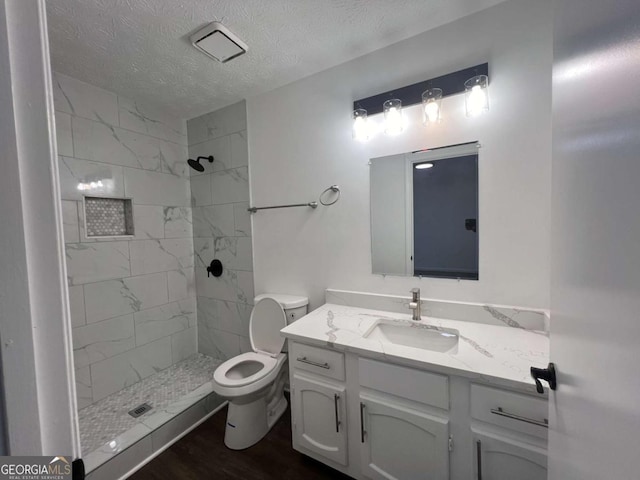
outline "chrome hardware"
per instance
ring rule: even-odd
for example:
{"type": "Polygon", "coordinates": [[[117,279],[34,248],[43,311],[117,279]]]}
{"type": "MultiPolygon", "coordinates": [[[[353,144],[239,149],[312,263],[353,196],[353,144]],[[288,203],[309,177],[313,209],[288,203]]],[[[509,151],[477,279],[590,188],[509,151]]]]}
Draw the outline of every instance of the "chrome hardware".
{"type": "Polygon", "coordinates": [[[327,363],[321,363],[310,360],[309,360],[305,357],[299,357],[298,356],[297,361],[321,368],[328,369],[330,369],[330,365],[327,363]]]}
{"type": "Polygon", "coordinates": [[[336,432],[339,433],[339,427],[341,423],[339,419],[339,409],[338,402],[340,397],[338,394],[334,394],[334,398],[335,416],[335,420],[336,432]]]}
{"type": "Polygon", "coordinates": [[[477,439],[476,443],[477,463],[477,480],[482,480],[482,448],[481,441],[477,439]]]}
{"type": "Polygon", "coordinates": [[[255,213],[260,210],[275,209],[287,208],[296,207],[310,207],[313,209],[317,208],[318,203],[314,201],[312,202],[296,204],[292,204],[272,206],[262,207],[250,207],[246,210],[251,213],[255,213]]]}
{"type": "Polygon", "coordinates": [[[514,414],[506,412],[500,407],[496,409],[492,409],[489,411],[493,414],[512,419],[539,426],[546,428],[548,428],[548,419],[545,418],[543,421],[532,419],[514,414]]]}
{"type": "Polygon", "coordinates": [[[412,294],[412,299],[409,304],[409,308],[413,310],[412,320],[417,321],[421,320],[421,310],[420,289],[418,288],[414,288],[410,291],[412,294]]]}
{"type": "MultiPolygon", "coordinates": [[[[329,206],[335,204],[340,198],[340,189],[338,185],[331,185],[320,194],[319,199],[320,204],[325,206],[329,206]],[[325,193],[332,192],[337,194],[334,200],[329,202],[325,202],[324,199],[325,193]]],[[[287,208],[296,207],[309,207],[315,210],[318,206],[318,201],[311,201],[313,202],[293,204],[279,205],[260,207],[250,207],[246,210],[251,213],[255,213],[260,210],[275,209],[287,208]]]]}
{"type": "Polygon", "coordinates": [[[365,404],[361,402],[360,403],[360,416],[361,436],[361,443],[365,443],[365,434],[366,432],[364,426],[364,416],[365,404]]]}

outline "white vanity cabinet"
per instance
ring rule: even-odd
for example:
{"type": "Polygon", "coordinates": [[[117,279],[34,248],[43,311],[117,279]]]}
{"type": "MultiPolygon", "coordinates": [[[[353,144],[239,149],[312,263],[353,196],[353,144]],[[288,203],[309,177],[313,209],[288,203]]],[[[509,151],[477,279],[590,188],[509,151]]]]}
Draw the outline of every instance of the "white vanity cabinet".
{"type": "Polygon", "coordinates": [[[461,376],[449,376],[419,368],[404,366],[390,362],[370,359],[363,355],[289,341],[289,353],[293,434],[293,445],[295,449],[357,479],[380,480],[546,480],[547,400],[543,397],[476,383],[461,376]]]}
{"type": "Polygon", "coordinates": [[[547,458],[546,451],[542,448],[500,435],[483,434],[475,432],[473,437],[475,446],[475,478],[479,480],[547,480],[547,458]]]}
{"type": "Polygon", "coordinates": [[[292,376],[292,419],[294,442],[299,446],[304,448],[341,465],[347,465],[347,433],[345,401],[345,387],[306,377],[296,373],[292,376]]]}
{"type": "Polygon", "coordinates": [[[418,410],[401,406],[390,401],[361,394],[360,399],[360,435],[362,447],[361,452],[361,464],[363,476],[372,480],[421,479],[444,480],[448,479],[449,456],[448,447],[449,439],[448,420],[427,414],[418,410]]]}

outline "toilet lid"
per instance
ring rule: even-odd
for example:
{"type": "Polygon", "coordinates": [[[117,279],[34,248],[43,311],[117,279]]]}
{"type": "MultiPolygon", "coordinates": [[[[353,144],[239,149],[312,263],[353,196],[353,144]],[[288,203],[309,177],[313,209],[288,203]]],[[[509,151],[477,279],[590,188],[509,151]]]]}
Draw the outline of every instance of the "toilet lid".
{"type": "Polygon", "coordinates": [[[280,353],[284,344],[285,340],[279,331],[287,325],[285,312],[278,302],[271,298],[263,298],[256,303],[251,314],[250,321],[250,339],[252,347],[255,351],[259,351],[274,354],[280,353]]]}

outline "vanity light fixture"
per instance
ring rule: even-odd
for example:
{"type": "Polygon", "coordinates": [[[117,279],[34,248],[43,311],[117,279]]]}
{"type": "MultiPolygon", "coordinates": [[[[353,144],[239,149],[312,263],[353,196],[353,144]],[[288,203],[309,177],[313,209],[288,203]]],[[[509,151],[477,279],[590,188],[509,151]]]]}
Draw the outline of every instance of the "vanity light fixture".
{"type": "Polygon", "coordinates": [[[484,63],[410,85],[353,101],[353,138],[360,140],[367,140],[371,135],[371,121],[367,117],[384,113],[384,130],[387,135],[396,135],[402,132],[406,126],[402,107],[422,104],[423,124],[428,125],[440,122],[442,110],[442,98],[465,93],[465,103],[467,116],[472,116],[489,110],[488,87],[489,63],[484,63]],[[360,119],[363,114],[359,111],[364,111],[367,116],[360,119]],[[361,125],[368,124],[366,131],[361,125]]]}
{"type": "Polygon", "coordinates": [[[440,122],[442,95],[443,91],[439,88],[431,88],[422,93],[423,123],[426,125],[432,124],[440,122]]]}
{"type": "Polygon", "coordinates": [[[476,116],[489,110],[488,83],[488,76],[484,75],[476,75],[465,82],[465,98],[466,116],[471,117],[476,116]]]}
{"type": "Polygon", "coordinates": [[[364,141],[368,140],[369,136],[369,130],[368,117],[367,110],[360,108],[353,110],[353,138],[360,141],[364,141]]]}
{"type": "Polygon", "coordinates": [[[385,133],[388,135],[396,135],[403,132],[404,127],[404,123],[402,111],[402,101],[396,98],[385,101],[383,105],[384,118],[385,122],[385,133]]]}

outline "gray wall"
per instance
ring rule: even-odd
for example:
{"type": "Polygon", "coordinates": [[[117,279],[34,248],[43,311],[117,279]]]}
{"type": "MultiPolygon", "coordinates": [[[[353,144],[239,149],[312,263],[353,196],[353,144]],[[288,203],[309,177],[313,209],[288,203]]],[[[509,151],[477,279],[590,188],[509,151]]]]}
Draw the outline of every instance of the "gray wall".
{"type": "Polygon", "coordinates": [[[198,328],[198,351],[223,360],[251,350],[249,339],[249,321],[254,295],[252,253],[251,222],[247,210],[249,199],[246,104],[242,101],[233,105],[187,121],[190,158],[213,155],[215,159],[213,163],[204,160],[205,171],[200,173],[190,169],[193,212],[193,228],[196,269],[198,328]],[[215,257],[221,261],[224,269],[221,278],[207,277],[206,268],[215,257]]]}
{"type": "Polygon", "coordinates": [[[196,321],[190,188],[185,160],[187,156],[186,122],[146,108],[127,99],[57,73],[54,77],[54,90],[61,190],[73,336],[74,357],[79,408],[83,407],[196,353],[196,321]],[[82,193],[99,196],[129,197],[133,198],[135,236],[96,240],[85,238],[82,202],[82,193]],[[101,180],[103,186],[84,192],[78,191],[78,184],[101,180]]]}

